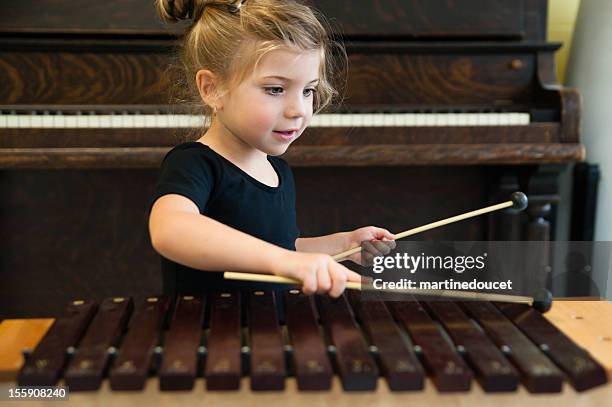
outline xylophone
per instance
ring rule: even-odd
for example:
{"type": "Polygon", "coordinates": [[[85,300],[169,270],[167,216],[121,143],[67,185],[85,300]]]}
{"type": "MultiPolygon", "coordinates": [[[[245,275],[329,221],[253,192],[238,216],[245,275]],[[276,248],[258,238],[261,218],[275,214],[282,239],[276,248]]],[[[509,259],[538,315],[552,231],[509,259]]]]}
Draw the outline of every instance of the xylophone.
{"type": "Polygon", "coordinates": [[[206,390],[237,390],[248,379],[252,391],[280,391],[292,379],[298,391],[328,392],[338,379],[344,392],[375,391],[384,380],[391,394],[424,390],[427,377],[439,393],[473,391],[473,381],[486,393],[516,392],[543,393],[561,393],[567,381],[577,393],[607,384],[607,370],[584,349],[576,344],[539,312],[524,304],[438,301],[362,301],[358,292],[348,292],[337,300],[326,296],[307,296],[295,289],[287,289],[278,299],[273,291],[216,292],[204,297],[182,296],[173,301],[163,297],[149,297],[135,307],[132,299],[126,297],[110,298],[99,303],[79,300],[71,302],[27,358],[17,377],[20,386],[48,386],[63,382],[73,392],[99,389],[107,376],[110,391],[142,391],[155,375],[161,392],[177,390],[193,391],[197,378],[203,377],[206,390]],[[278,321],[276,300],[284,307],[284,321],[278,321]]]}

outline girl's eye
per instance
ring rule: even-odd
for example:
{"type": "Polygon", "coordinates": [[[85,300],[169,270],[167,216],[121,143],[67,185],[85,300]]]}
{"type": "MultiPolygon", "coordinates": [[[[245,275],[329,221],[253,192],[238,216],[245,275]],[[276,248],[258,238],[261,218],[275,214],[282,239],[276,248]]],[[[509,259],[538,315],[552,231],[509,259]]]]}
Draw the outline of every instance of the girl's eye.
{"type": "Polygon", "coordinates": [[[279,95],[283,92],[283,88],[281,87],[267,87],[269,88],[265,88],[266,92],[271,95],[279,95]]]}
{"type": "Polygon", "coordinates": [[[306,96],[308,97],[314,95],[314,94],[316,91],[317,90],[313,88],[309,88],[304,91],[305,95],[306,96]]]}

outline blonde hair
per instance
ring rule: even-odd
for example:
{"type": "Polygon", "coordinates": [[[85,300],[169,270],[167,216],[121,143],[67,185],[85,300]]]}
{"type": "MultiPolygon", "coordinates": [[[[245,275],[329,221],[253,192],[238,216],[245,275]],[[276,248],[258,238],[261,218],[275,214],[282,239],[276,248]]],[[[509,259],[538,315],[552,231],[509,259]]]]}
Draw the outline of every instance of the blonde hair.
{"type": "Polygon", "coordinates": [[[319,51],[321,56],[319,79],[313,102],[313,111],[317,113],[333,102],[340,93],[332,83],[338,82],[342,87],[345,83],[346,52],[341,42],[333,40],[328,36],[329,26],[323,16],[307,6],[290,0],[156,0],[158,16],[164,21],[173,23],[184,19],[193,19],[193,23],[186,31],[174,65],[175,89],[174,100],[201,108],[208,121],[213,115],[211,107],[201,103],[195,79],[196,72],[201,69],[208,69],[219,79],[220,93],[230,90],[256,68],[262,57],[270,51],[281,48],[288,48],[300,51],[319,51]]]}

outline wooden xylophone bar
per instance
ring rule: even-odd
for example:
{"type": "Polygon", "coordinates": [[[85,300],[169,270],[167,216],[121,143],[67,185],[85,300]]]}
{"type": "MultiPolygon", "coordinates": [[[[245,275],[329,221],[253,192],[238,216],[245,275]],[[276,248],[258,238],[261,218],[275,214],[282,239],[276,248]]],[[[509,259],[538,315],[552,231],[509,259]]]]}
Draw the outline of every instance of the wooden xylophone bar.
{"type": "Polygon", "coordinates": [[[350,292],[336,300],[326,296],[307,297],[297,290],[285,290],[282,295],[285,317],[284,325],[278,321],[275,292],[254,290],[246,292],[217,292],[204,297],[182,296],[173,304],[165,297],[149,297],[135,309],[130,298],[108,298],[97,307],[92,301],[75,301],[68,305],[63,316],[58,318],[27,359],[18,376],[18,385],[52,386],[62,379],[71,391],[98,389],[106,376],[113,390],[142,390],[149,375],[158,375],[161,390],[191,390],[198,376],[204,376],[207,390],[237,390],[243,376],[249,375],[252,390],[284,390],[286,377],[294,376],[299,390],[329,390],[334,373],[338,375],[345,391],[374,391],[380,376],[384,376],[391,391],[421,390],[428,375],[439,392],[469,391],[475,378],[485,392],[515,392],[521,382],[530,393],[560,393],[566,380],[579,392],[608,382],[605,368],[539,313],[527,305],[477,302],[361,300],[359,293],[350,292]]]}

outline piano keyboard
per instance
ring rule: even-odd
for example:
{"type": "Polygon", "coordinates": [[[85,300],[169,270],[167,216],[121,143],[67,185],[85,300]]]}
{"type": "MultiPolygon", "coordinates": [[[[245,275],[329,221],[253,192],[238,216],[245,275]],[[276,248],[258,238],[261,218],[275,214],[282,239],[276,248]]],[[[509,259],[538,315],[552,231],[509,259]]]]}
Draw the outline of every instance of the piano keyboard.
{"type": "MultiPolygon", "coordinates": [[[[529,113],[363,113],[359,114],[319,114],[314,116],[309,127],[428,127],[461,126],[518,126],[527,125],[531,122],[529,113]]],[[[91,114],[87,113],[77,114],[47,113],[35,114],[8,112],[0,112],[0,128],[102,128],[187,128],[200,127],[204,125],[203,116],[199,115],[179,114],[135,114],[131,113],[117,114],[91,114]]]]}

